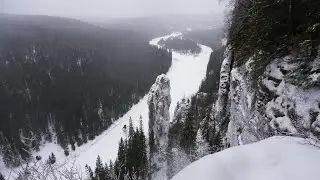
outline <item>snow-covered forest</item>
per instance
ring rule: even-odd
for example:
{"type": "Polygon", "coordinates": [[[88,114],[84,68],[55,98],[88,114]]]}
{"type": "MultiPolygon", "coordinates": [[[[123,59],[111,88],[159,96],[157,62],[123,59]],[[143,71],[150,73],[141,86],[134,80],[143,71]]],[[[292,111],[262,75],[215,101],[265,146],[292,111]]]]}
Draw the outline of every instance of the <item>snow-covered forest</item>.
{"type": "Polygon", "coordinates": [[[37,16],[22,16],[0,15],[0,39],[0,179],[40,180],[170,180],[214,179],[219,180],[288,180],[319,180],[317,172],[320,162],[320,3],[316,0],[285,0],[281,1],[255,0],[232,0],[228,4],[224,26],[219,21],[210,23],[186,16],[190,21],[182,21],[181,16],[154,18],[140,18],[108,23],[88,21],[95,25],[72,19],[37,16]]]}
{"type": "Polygon", "coordinates": [[[155,78],[162,73],[166,73],[171,65],[172,53],[149,44],[149,40],[139,34],[134,36],[126,34],[132,33],[128,30],[116,31],[109,31],[80,21],[63,18],[39,16],[0,15],[0,22],[1,26],[0,33],[0,83],[0,104],[1,108],[0,117],[0,146],[3,163],[8,167],[15,167],[32,159],[31,153],[39,150],[44,143],[53,143],[61,146],[66,156],[72,151],[96,137],[106,130],[120,117],[125,113],[147,93],[155,78]]]}

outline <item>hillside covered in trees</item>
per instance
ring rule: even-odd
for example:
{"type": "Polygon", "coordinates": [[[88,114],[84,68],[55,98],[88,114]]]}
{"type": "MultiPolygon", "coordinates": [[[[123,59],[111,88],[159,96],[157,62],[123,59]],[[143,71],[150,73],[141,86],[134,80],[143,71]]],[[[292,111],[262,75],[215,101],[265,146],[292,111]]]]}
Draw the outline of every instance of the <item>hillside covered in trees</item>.
{"type": "Polygon", "coordinates": [[[0,22],[0,151],[6,166],[16,166],[30,157],[31,151],[38,150],[40,145],[46,141],[55,141],[65,149],[65,154],[68,155],[69,145],[73,149],[92,139],[110,126],[114,120],[122,115],[147,92],[158,75],[166,72],[171,65],[171,53],[148,44],[149,40],[142,35],[125,30],[107,30],[76,20],[41,16],[0,15],[0,22]]]}
{"type": "Polygon", "coordinates": [[[177,37],[171,37],[167,39],[161,39],[158,44],[166,48],[167,49],[173,50],[182,53],[189,53],[196,54],[200,53],[201,49],[197,43],[190,39],[183,39],[183,38],[179,36],[177,37]]]}

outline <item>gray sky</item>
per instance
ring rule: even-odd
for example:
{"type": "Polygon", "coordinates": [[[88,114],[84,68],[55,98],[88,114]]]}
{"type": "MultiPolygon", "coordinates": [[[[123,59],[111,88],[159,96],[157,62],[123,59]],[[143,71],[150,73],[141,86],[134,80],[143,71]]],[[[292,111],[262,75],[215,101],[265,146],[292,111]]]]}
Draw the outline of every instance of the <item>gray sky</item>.
{"type": "Polygon", "coordinates": [[[0,13],[29,14],[37,14],[58,16],[77,17],[81,16],[92,17],[132,17],[162,14],[171,14],[175,13],[180,14],[194,14],[219,13],[223,13],[223,9],[217,0],[0,0],[0,13]]]}

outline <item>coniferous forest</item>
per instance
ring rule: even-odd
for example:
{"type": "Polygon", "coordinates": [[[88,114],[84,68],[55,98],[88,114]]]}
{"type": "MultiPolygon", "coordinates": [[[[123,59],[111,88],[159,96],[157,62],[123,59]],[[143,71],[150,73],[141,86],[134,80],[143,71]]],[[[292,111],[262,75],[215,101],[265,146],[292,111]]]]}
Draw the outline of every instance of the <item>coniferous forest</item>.
{"type": "Polygon", "coordinates": [[[97,158],[94,171],[90,166],[86,165],[86,170],[88,177],[92,180],[110,180],[141,179],[147,179],[150,173],[150,169],[148,157],[149,157],[147,150],[148,149],[145,134],[143,130],[142,117],[140,117],[140,123],[139,127],[134,128],[131,117],[129,123],[129,127],[124,129],[126,132],[127,136],[125,139],[121,138],[119,142],[119,147],[116,162],[103,163],[99,155],[97,158]]]}
{"type": "MultiPolygon", "coordinates": [[[[40,143],[55,141],[64,148],[66,155],[77,147],[98,135],[122,115],[147,92],[158,75],[167,71],[171,64],[171,53],[159,48],[150,46],[147,39],[142,35],[126,30],[108,30],[75,20],[42,16],[0,15],[0,22],[0,149],[6,166],[16,166],[30,158],[31,151],[39,150],[40,143]]],[[[139,139],[141,132],[133,129],[134,135],[127,140],[123,140],[123,144],[139,139]]]]}
{"type": "Polygon", "coordinates": [[[173,37],[166,39],[167,40],[161,39],[158,44],[168,49],[174,50],[183,53],[191,53],[193,54],[198,53],[196,54],[200,53],[201,49],[199,45],[193,41],[189,39],[183,39],[179,37],[173,37]]]}

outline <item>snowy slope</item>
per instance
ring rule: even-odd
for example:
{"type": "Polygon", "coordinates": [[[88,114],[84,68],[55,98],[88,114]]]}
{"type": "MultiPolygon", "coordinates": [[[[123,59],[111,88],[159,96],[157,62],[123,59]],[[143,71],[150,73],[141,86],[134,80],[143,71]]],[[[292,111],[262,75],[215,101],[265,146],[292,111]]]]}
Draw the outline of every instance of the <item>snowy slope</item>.
{"type": "Polygon", "coordinates": [[[281,137],[277,136],[255,143],[247,145],[234,147],[214,154],[206,156],[188,166],[176,175],[172,180],[316,180],[320,179],[320,175],[318,173],[318,169],[320,165],[320,147],[316,147],[309,144],[306,140],[292,137],[281,137]]]}
{"type": "MultiPolygon", "coordinates": [[[[129,118],[132,117],[134,125],[138,125],[140,114],[143,118],[144,128],[145,132],[148,132],[148,114],[147,95],[146,95],[122,117],[117,120],[111,127],[93,140],[79,147],[76,147],[76,151],[70,151],[70,155],[66,158],[62,148],[54,143],[47,143],[34,156],[39,155],[46,160],[51,152],[53,152],[57,158],[57,161],[63,162],[74,163],[83,167],[87,164],[94,167],[97,156],[100,154],[102,161],[115,160],[118,149],[118,143],[121,137],[126,136],[123,130],[123,126],[129,123],[129,118]]],[[[209,58],[212,51],[209,47],[201,45],[202,52],[197,55],[184,55],[176,52],[172,52],[172,65],[168,71],[167,75],[171,83],[171,95],[172,99],[170,109],[170,115],[172,118],[177,102],[185,96],[189,96],[197,92],[202,80],[204,79],[209,58]]],[[[167,38],[181,35],[181,33],[172,33],[170,35],[154,39],[150,41],[150,45],[156,45],[161,38],[167,38]]],[[[9,173],[0,161],[0,171],[5,174],[9,173]]]]}

